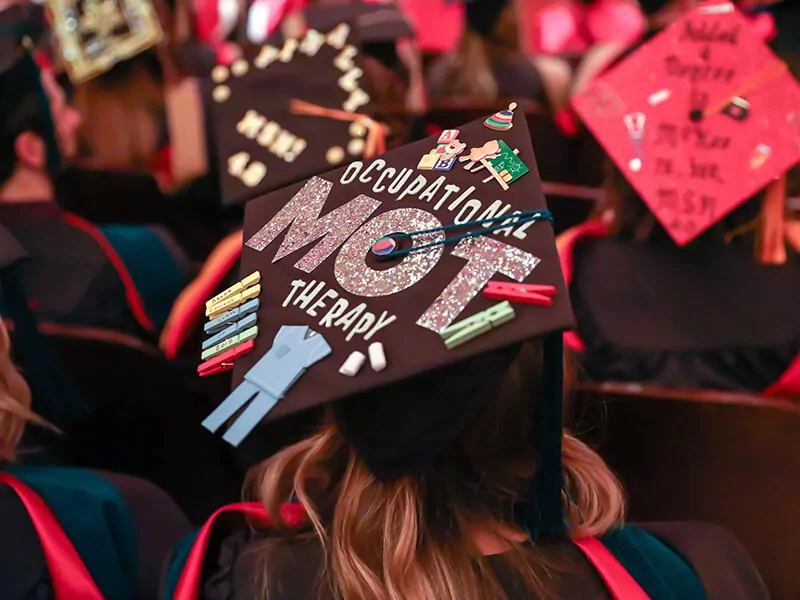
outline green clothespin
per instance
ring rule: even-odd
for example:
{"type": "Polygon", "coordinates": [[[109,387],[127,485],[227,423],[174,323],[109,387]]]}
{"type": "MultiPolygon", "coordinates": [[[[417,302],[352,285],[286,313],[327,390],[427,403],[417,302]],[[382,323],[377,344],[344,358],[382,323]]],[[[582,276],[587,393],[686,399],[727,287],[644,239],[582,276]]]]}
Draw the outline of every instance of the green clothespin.
{"type": "Polygon", "coordinates": [[[515,318],[515,312],[509,301],[505,301],[452,325],[441,332],[447,349],[453,349],[487,332],[492,329],[510,321],[515,318]]]}

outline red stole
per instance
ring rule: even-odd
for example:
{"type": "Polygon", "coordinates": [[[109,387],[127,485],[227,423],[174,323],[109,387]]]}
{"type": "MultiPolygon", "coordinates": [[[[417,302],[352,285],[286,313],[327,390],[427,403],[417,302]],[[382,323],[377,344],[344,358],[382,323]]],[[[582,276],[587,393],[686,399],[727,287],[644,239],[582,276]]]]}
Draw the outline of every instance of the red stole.
{"type": "MultiPolygon", "coordinates": [[[[203,564],[210,536],[216,519],[223,514],[232,512],[243,514],[264,527],[271,527],[271,520],[261,504],[250,502],[229,505],[216,511],[204,525],[195,541],[184,566],[172,600],[200,600],[199,592],[201,588],[203,564]]],[[[650,600],[647,595],[633,578],[602,543],[594,537],[575,541],[575,542],[595,568],[605,583],[614,600],[650,600]]],[[[284,521],[292,528],[305,521],[305,511],[300,504],[283,504],[281,510],[284,521]]]]}
{"type": "Polygon", "coordinates": [[[0,473],[0,484],[8,485],[16,492],[26,509],[37,533],[46,559],[57,600],[104,600],[103,596],[92,579],[86,567],[51,510],[33,490],[16,478],[6,473],[0,473]]]}

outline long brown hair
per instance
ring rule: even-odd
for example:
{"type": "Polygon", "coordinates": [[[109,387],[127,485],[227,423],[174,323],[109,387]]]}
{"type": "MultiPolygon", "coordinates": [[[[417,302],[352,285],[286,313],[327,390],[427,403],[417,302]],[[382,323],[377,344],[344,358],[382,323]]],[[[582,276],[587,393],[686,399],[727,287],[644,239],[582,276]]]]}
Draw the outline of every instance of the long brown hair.
{"type": "MultiPolygon", "coordinates": [[[[666,238],[667,234],[656,218],[624,175],[611,161],[606,160],[606,171],[605,200],[596,207],[592,218],[602,219],[608,223],[612,234],[618,238],[644,243],[656,236],[666,238]]],[[[761,190],[754,196],[721,220],[720,226],[725,232],[724,240],[731,241],[744,233],[756,231],[766,190],[761,190]]],[[[800,218],[786,205],[785,214],[785,229],[786,245],[800,254],[800,218]]],[[[791,197],[800,192],[800,167],[795,167],[786,174],[786,195],[791,197]]],[[[704,232],[699,238],[706,238],[708,234],[704,232]]]]}
{"type": "Polygon", "coordinates": [[[4,323],[0,319],[0,463],[11,461],[15,460],[17,446],[22,436],[25,425],[28,421],[34,421],[40,424],[46,425],[45,421],[30,410],[31,394],[28,385],[11,360],[11,347],[8,333],[4,323]]]}
{"type": "MultiPolygon", "coordinates": [[[[499,387],[485,403],[482,411],[460,439],[455,450],[423,472],[387,483],[377,480],[331,421],[310,437],[283,450],[252,470],[248,478],[248,489],[262,502],[270,515],[280,515],[280,503],[295,497],[308,513],[314,532],[299,533],[278,522],[279,536],[270,539],[264,552],[264,591],[268,595],[269,563],[266,556],[295,536],[317,537],[327,559],[323,582],[339,600],[506,600],[507,595],[474,541],[474,532],[487,532],[499,541],[524,536],[517,513],[535,465],[535,419],[531,409],[531,394],[538,381],[541,367],[540,345],[530,344],[524,348],[499,387]]],[[[570,535],[577,537],[600,535],[620,523],[625,513],[622,488],[598,454],[566,432],[563,438],[563,457],[566,491],[564,500],[570,535]]],[[[499,556],[539,598],[552,597],[552,579],[566,572],[566,566],[550,563],[535,546],[519,545],[499,556]]]]}
{"type": "Polygon", "coordinates": [[[444,95],[451,97],[468,97],[489,101],[497,99],[499,94],[497,81],[492,70],[492,61],[511,55],[516,56],[520,50],[519,27],[517,21],[517,7],[515,2],[509,2],[504,8],[497,19],[491,35],[487,37],[467,26],[464,27],[456,50],[453,54],[444,56],[431,70],[431,79],[438,80],[437,88],[441,89],[444,95]]]}

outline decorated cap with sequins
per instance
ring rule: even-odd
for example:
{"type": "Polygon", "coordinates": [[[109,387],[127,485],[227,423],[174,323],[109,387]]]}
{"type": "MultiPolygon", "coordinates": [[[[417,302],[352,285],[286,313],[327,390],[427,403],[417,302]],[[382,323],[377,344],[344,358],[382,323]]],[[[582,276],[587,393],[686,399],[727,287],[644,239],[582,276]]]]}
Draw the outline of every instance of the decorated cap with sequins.
{"type": "Polygon", "coordinates": [[[60,54],[70,79],[74,83],[80,83],[102,74],[118,63],[131,58],[157,45],[161,40],[163,35],[154,3],[149,0],[128,0],[124,2],[93,0],[48,0],[46,4],[53,30],[58,42],[60,54]]]}
{"type": "Polygon", "coordinates": [[[362,87],[364,77],[359,62],[359,48],[355,42],[352,27],[345,22],[327,31],[309,29],[301,39],[290,38],[278,45],[266,44],[256,51],[250,60],[238,59],[229,66],[218,66],[211,72],[210,90],[212,117],[218,153],[223,201],[227,204],[240,204],[265,193],[366,156],[373,156],[384,149],[386,128],[368,117],[370,97],[362,87]]]}
{"type": "Polygon", "coordinates": [[[503,132],[489,128],[482,119],[367,160],[360,160],[249,202],[246,208],[241,268],[243,278],[258,271],[262,287],[255,316],[260,330],[252,351],[235,360],[233,393],[204,421],[204,426],[236,446],[259,424],[331,402],[341,428],[378,478],[388,480],[419,469],[448,448],[480,407],[484,396],[476,391],[509,366],[524,342],[543,335],[545,347],[544,391],[538,397],[542,435],[537,519],[531,530],[540,534],[561,532],[561,471],[560,466],[562,361],[561,332],[573,325],[572,315],[525,117],[519,109],[503,132]]]}
{"type": "Polygon", "coordinates": [[[757,32],[731,2],[716,0],[702,3],[588,86],[586,91],[573,98],[573,107],[678,246],[688,243],[800,161],[800,87],[785,65],[765,44],[757,32]]]}

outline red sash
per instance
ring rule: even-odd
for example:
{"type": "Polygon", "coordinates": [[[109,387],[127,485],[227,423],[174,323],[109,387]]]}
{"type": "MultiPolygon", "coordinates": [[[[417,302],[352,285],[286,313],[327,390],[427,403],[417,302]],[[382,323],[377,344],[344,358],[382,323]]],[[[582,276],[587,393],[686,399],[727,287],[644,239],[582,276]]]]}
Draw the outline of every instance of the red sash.
{"type": "MultiPolygon", "coordinates": [[[[271,526],[271,520],[261,504],[250,502],[229,505],[216,511],[204,525],[197,537],[184,566],[172,600],[199,600],[202,577],[202,568],[208,544],[216,519],[226,513],[240,513],[254,520],[260,525],[266,527],[271,526]]],[[[614,600],[650,600],[647,595],[633,578],[602,543],[594,537],[575,541],[575,542],[595,568],[605,583],[614,600]]],[[[287,525],[293,527],[305,522],[305,512],[300,504],[283,504],[281,510],[283,518],[287,525]]]]}
{"type": "Polygon", "coordinates": [[[97,587],[80,557],[51,510],[33,490],[16,478],[6,473],[0,473],[0,484],[6,484],[14,490],[24,505],[38,535],[47,563],[57,600],[105,600],[97,587]]]}
{"type": "Polygon", "coordinates": [[[772,385],[763,392],[763,396],[778,397],[795,397],[800,396],[800,355],[798,355],[783,374],[777,382],[772,385]]]}
{"type": "Polygon", "coordinates": [[[64,213],[65,220],[73,227],[82,231],[92,237],[106,255],[119,276],[125,289],[127,302],[134,317],[141,327],[148,331],[155,331],[155,326],[147,314],[145,308],[144,303],[129,272],[122,259],[100,230],[94,225],[82,218],[70,213],[64,213]]]}
{"type": "MultiPolygon", "coordinates": [[[[592,221],[571,228],[560,234],[556,241],[562,270],[568,290],[571,283],[574,264],[574,248],[583,241],[607,237],[609,233],[607,225],[598,221],[592,221]]],[[[585,352],[585,345],[575,330],[564,332],[564,345],[571,350],[578,352],[585,352]]]]}

